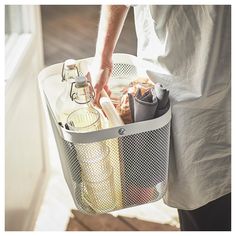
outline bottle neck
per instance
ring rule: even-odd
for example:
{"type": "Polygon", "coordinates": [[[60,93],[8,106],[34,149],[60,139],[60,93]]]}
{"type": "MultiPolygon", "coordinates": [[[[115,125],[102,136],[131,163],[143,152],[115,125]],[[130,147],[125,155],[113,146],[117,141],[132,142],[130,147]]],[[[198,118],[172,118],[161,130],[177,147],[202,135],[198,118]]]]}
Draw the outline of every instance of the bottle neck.
{"type": "Polygon", "coordinates": [[[84,104],[91,105],[91,99],[92,99],[90,91],[88,84],[87,86],[76,88],[75,89],[75,96],[73,96],[74,103],[75,102],[79,104],[84,104]]]}
{"type": "Polygon", "coordinates": [[[79,72],[77,68],[78,67],[73,67],[75,68],[64,68],[62,74],[62,81],[74,80],[76,76],[80,75],[79,74],[79,72]]]}
{"type": "Polygon", "coordinates": [[[74,83],[73,83],[72,87],[71,85],[70,96],[71,100],[76,103],[81,105],[85,104],[90,106],[92,98],[89,86],[86,84],[83,86],[79,86],[74,83]]]}
{"type": "Polygon", "coordinates": [[[83,105],[84,104],[88,106],[92,105],[92,94],[90,90],[90,86],[87,84],[84,85],[86,86],[76,86],[75,82],[72,80],[68,79],[64,82],[65,84],[65,86],[63,94],[64,94],[63,99],[66,100],[70,100],[71,102],[83,105]]]}

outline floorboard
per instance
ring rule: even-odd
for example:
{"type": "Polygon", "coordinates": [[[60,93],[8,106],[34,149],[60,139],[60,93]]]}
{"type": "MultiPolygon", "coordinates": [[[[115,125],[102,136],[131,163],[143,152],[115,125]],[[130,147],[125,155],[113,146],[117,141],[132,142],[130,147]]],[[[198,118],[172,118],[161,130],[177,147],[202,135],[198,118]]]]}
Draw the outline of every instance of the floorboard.
{"type": "Polygon", "coordinates": [[[72,215],[73,215],[70,219],[67,227],[67,231],[178,231],[179,229],[173,226],[166,224],[162,224],[140,220],[139,219],[120,216],[115,217],[109,214],[103,214],[94,216],[88,215],[81,213],[77,210],[72,210],[72,215]]]}
{"type": "MultiPolygon", "coordinates": [[[[100,12],[100,5],[75,5],[77,6],[70,5],[66,6],[60,5],[41,5],[42,24],[44,53],[44,60],[46,66],[60,62],[61,62],[69,58],[80,59],[94,56],[100,12]]],[[[126,53],[136,55],[136,51],[137,43],[135,31],[133,11],[132,7],[131,7],[121,34],[116,47],[115,52],[126,53]]]]}

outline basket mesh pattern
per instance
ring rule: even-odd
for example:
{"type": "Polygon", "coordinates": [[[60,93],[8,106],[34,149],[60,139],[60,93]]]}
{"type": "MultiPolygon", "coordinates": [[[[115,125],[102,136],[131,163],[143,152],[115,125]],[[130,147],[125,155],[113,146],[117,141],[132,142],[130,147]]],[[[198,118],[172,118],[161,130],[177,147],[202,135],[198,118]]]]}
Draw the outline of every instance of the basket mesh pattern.
{"type": "Polygon", "coordinates": [[[164,189],[167,177],[168,165],[169,147],[168,143],[169,137],[169,124],[159,129],[150,131],[142,133],[132,135],[120,138],[120,148],[124,166],[122,175],[125,180],[124,189],[123,188],[125,199],[125,206],[129,206],[133,205],[142,204],[147,202],[159,200],[163,195],[165,189],[164,189]]]}
{"type": "Polygon", "coordinates": [[[112,73],[112,75],[110,75],[114,78],[117,77],[130,76],[128,77],[137,75],[137,70],[135,66],[134,65],[119,63],[114,63],[112,73]]]}
{"type": "Polygon", "coordinates": [[[93,214],[102,213],[156,201],[162,198],[166,188],[168,168],[169,136],[169,124],[159,129],[104,141],[86,144],[73,144],[62,139],[64,147],[65,154],[61,155],[63,171],[66,172],[69,177],[68,181],[73,183],[69,187],[78,208],[88,214],[93,214]]]}

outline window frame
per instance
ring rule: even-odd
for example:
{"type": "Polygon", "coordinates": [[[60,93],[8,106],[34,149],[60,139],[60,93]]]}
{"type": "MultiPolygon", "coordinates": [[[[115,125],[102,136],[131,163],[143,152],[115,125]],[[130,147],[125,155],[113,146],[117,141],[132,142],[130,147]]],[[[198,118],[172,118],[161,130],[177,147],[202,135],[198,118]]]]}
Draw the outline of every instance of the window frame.
{"type": "Polygon", "coordinates": [[[12,27],[11,19],[9,24],[10,30],[10,34],[5,34],[5,81],[10,82],[16,75],[17,71],[24,61],[24,59],[29,52],[37,42],[37,40],[42,40],[41,33],[41,26],[37,19],[38,17],[37,13],[35,9],[35,6],[31,5],[20,5],[20,11],[17,11],[15,7],[19,7],[18,5],[8,5],[10,8],[8,17],[10,18],[14,16],[14,19],[20,19],[16,25],[12,27]]]}

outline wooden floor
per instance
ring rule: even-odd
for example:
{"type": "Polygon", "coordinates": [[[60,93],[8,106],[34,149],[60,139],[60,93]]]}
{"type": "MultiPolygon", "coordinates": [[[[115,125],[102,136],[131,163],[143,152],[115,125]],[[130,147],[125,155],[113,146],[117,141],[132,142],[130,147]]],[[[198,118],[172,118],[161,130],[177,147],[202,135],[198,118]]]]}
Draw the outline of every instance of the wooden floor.
{"type": "MultiPolygon", "coordinates": [[[[43,36],[44,51],[45,65],[49,65],[61,62],[69,58],[79,59],[94,56],[100,11],[100,5],[88,5],[90,6],[82,5],[73,6],[53,5],[41,5],[42,26],[43,36]]],[[[133,9],[131,8],[128,15],[115,52],[121,52],[136,55],[136,44],[137,46],[133,15],[133,9]]]]}
{"type": "Polygon", "coordinates": [[[67,227],[67,231],[178,231],[179,229],[173,226],[166,224],[162,224],[149,222],[141,220],[134,218],[123,217],[121,216],[115,217],[109,214],[105,214],[97,216],[91,216],[80,213],[78,210],[72,210],[72,215],[73,215],[70,219],[67,227]]]}

